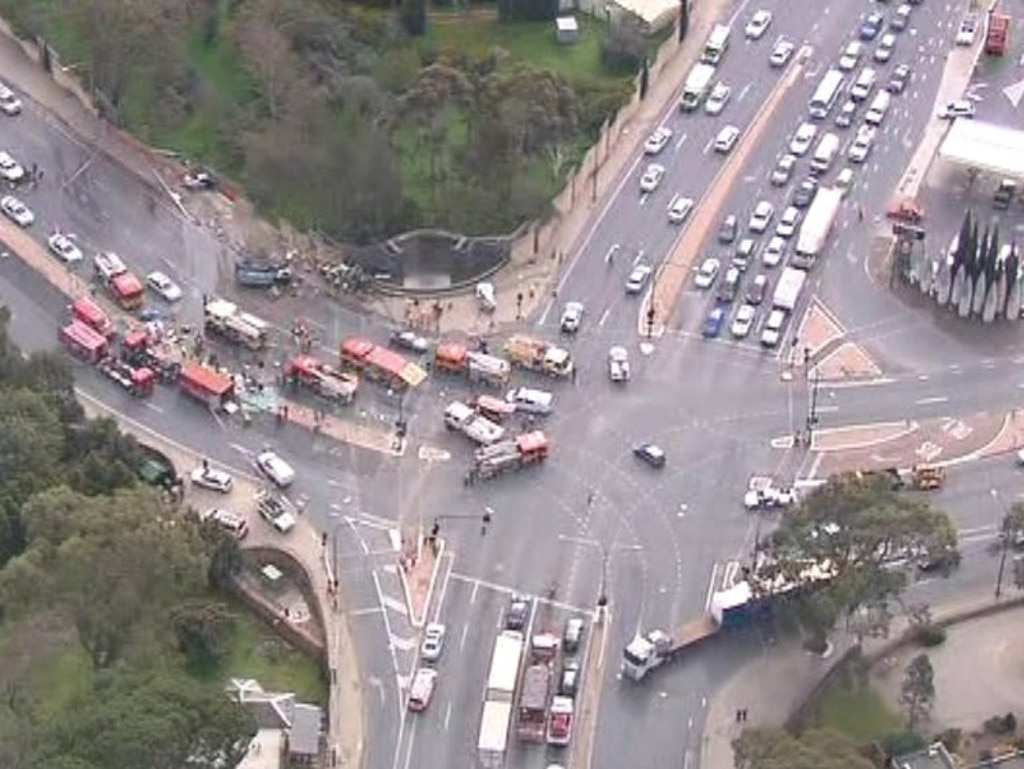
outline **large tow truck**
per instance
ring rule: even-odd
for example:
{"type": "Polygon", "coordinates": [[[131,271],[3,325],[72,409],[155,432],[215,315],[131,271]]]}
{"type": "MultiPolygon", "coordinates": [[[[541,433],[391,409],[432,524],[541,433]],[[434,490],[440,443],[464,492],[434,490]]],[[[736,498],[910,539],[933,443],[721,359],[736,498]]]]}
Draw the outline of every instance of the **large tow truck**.
{"type": "Polygon", "coordinates": [[[529,662],[524,672],[517,714],[516,735],[522,742],[541,743],[545,740],[554,664],[559,646],[559,638],[549,633],[535,635],[531,640],[529,662]]]}
{"type": "Polygon", "coordinates": [[[523,335],[514,335],[508,341],[505,348],[506,353],[513,364],[525,369],[558,377],[569,377],[573,371],[573,363],[569,351],[546,341],[523,335]]]}
{"type": "Polygon", "coordinates": [[[118,306],[125,310],[132,311],[142,307],[145,295],[145,289],[141,281],[127,267],[117,254],[110,252],[96,254],[93,261],[95,277],[101,282],[108,294],[118,306]]]}
{"type": "Polygon", "coordinates": [[[111,339],[116,333],[116,326],[106,311],[92,298],[83,296],[75,300],[70,307],[71,315],[73,319],[81,321],[106,338],[111,339]]]}
{"type": "Polygon", "coordinates": [[[542,463],[548,456],[549,444],[545,434],[541,431],[532,431],[476,450],[474,462],[465,479],[465,484],[470,485],[479,480],[487,480],[507,472],[516,471],[535,464],[542,463]]]}
{"type": "Polygon", "coordinates": [[[268,344],[270,325],[261,319],[240,309],[235,303],[219,298],[209,298],[204,305],[204,330],[208,333],[221,337],[255,351],[264,349],[268,344]]]}
{"type": "Polygon", "coordinates": [[[357,375],[336,369],[318,359],[304,354],[293,359],[285,366],[285,379],[290,386],[297,389],[301,387],[324,399],[348,405],[354,400],[358,389],[359,380],[357,375]]]}
{"type": "Polygon", "coordinates": [[[474,443],[485,446],[491,445],[503,439],[505,435],[505,430],[466,404],[457,401],[449,404],[444,413],[445,426],[450,430],[455,430],[461,433],[474,443]]]}
{"type": "Polygon", "coordinates": [[[222,409],[234,396],[234,382],[231,377],[194,361],[184,361],[179,378],[179,385],[183,392],[204,403],[212,409],[222,409]]]}
{"type": "Polygon", "coordinates": [[[438,372],[464,376],[472,383],[481,383],[488,386],[499,388],[507,387],[511,378],[511,367],[508,360],[480,351],[471,351],[465,345],[454,342],[441,342],[436,346],[433,364],[434,370],[438,372]]]}

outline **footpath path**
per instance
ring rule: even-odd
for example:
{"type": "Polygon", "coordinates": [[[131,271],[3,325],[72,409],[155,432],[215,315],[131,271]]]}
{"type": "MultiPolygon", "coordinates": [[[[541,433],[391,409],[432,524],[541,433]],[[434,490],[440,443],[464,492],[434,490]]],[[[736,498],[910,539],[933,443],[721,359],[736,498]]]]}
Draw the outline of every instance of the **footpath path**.
{"type": "MultiPolygon", "coordinates": [[[[270,549],[284,552],[302,566],[317,604],[313,609],[320,617],[326,644],[326,661],[330,680],[328,714],[326,729],[326,766],[361,769],[363,756],[364,712],[363,698],[364,688],[346,611],[342,583],[337,593],[330,588],[331,573],[319,532],[300,515],[294,530],[285,536],[276,533],[258,516],[251,501],[261,484],[257,478],[235,474],[236,487],[232,493],[238,499],[251,500],[245,507],[232,507],[233,511],[248,518],[250,532],[243,545],[247,549],[270,549]]],[[[108,417],[114,419],[123,431],[134,435],[141,441],[164,453],[175,465],[179,473],[184,474],[201,462],[201,456],[187,447],[172,441],[115,411],[101,402],[79,392],[79,398],[89,417],[108,417]]],[[[205,492],[186,488],[186,501],[202,507],[205,492]]]]}
{"type": "MultiPolygon", "coordinates": [[[[734,769],[733,741],[747,728],[784,726],[820,687],[836,664],[853,645],[853,638],[843,635],[832,639],[836,647],[827,659],[806,652],[796,644],[766,649],[764,653],[739,669],[714,695],[709,702],[700,762],[701,769],[734,769]],[[747,722],[737,723],[736,712],[742,709],[748,712],[747,722]]],[[[982,594],[970,594],[931,609],[934,624],[945,626],[966,622],[1024,605],[1024,596],[996,600],[988,589],[982,594]]],[[[910,623],[903,617],[894,620],[889,639],[870,639],[864,643],[863,652],[870,663],[889,656],[906,641],[910,623]]]]}

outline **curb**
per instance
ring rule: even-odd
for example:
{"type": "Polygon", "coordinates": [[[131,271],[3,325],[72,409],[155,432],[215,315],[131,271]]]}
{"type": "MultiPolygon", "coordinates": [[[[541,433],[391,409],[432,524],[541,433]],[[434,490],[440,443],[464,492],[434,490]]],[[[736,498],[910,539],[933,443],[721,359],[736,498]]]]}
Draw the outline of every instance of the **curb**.
{"type": "Polygon", "coordinates": [[[406,571],[400,567],[399,572],[401,582],[410,624],[417,629],[422,629],[426,623],[426,619],[431,603],[435,586],[441,563],[447,547],[446,539],[438,538],[439,544],[433,565],[425,600],[421,608],[422,612],[421,616],[416,615],[406,571]]]}

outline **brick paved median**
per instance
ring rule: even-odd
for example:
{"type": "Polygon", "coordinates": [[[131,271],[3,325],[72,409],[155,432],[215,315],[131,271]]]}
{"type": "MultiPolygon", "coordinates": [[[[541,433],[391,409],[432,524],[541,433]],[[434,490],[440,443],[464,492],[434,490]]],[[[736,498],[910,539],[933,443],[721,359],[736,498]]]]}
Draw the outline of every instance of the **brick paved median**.
{"type": "Polygon", "coordinates": [[[792,354],[797,357],[792,361],[798,364],[802,363],[805,348],[812,359],[824,350],[826,346],[838,340],[845,335],[846,331],[832,313],[827,310],[818,298],[814,298],[810,306],[804,315],[795,337],[797,341],[792,354]]]}
{"type": "Polygon", "coordinates": [[[823,382],[877,378],[881,376],[882,371],[861,346],[852,342],[845,342],[833,351],[829,353],[813,366],[811,373],[818,376],[823,382]]]}

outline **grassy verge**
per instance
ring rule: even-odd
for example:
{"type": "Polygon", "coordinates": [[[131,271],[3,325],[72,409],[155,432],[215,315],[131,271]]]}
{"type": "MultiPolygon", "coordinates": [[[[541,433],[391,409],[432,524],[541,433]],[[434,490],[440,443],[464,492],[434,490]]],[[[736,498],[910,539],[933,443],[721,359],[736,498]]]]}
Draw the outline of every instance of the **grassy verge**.
{"type": "Polygon", "coordinates": [[[891,712],[879,694],[869,687],[852,685],[842,680],[826,687],[819,695],[810,709],[809,725],[813,727],[830,728],[843,733],[858,743],[863,743],[879,739],[902,728],[898,715],[891,712]]]}

